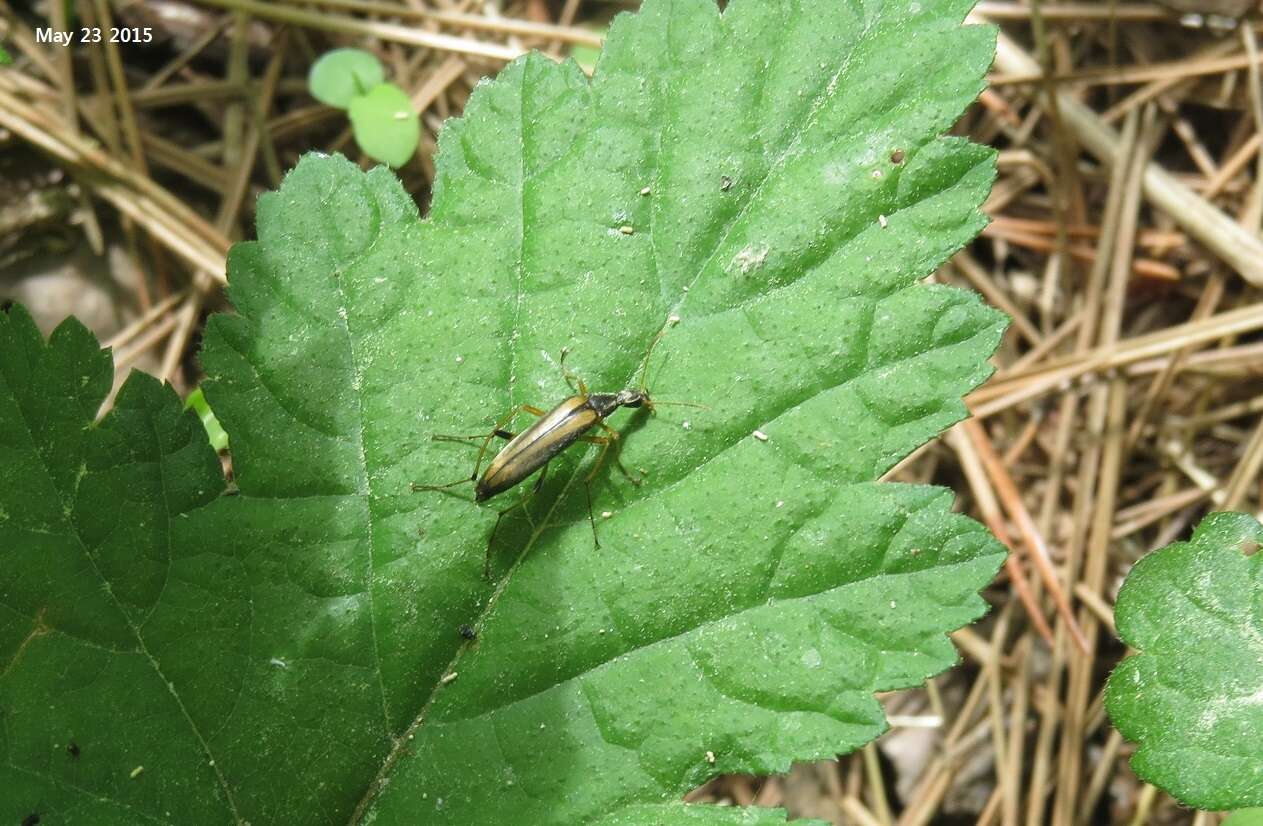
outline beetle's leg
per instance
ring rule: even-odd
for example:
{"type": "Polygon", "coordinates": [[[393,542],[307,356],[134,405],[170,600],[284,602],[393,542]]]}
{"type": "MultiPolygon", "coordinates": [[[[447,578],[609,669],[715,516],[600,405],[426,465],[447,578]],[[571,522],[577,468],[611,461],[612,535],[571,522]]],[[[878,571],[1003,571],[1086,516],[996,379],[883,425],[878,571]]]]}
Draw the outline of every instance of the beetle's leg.
{"type": "Polygon", "coordinates": [[[524,506],[527,500],[522,498],[513,504],[497,512],[497,519],[489,536],[486,547],[484,563],[484,579],[491,580],[491,564],[494,540],[501,522],[505,515],[518,508],[524,506]]]}
{"type": "MultiPolygon", "coordinates": [[[[413,492],[442,490],[458,486],[476,480],[478,475],[478,466],[476,465],[473,475],[444,485],[420,485],[413,482],[411,486],[413,492]]],[[[436,435],[431,438],[435,441],[442,441],[461,442],[470,440],[487,439],[486,433],[468,436],[458,436],[436,435]]],[[[498,437],[505,440],[511,440],[516,435],[501,429],[497,429],[492,432],[492,437],[498,437]]],[[[480,452],[479,463],[482,457],[480,452]]]]}
{"type": "Polygon", "coordinates": [[[466,483],[476,481],[491,440],[497,437],[510,440],[515,435],[504,429],[514,418],[524,412],[537,416],[543,416],[546,412],[527,404],[522,404],[515,407],[498,422],[490,433],[474,436],[450,436],[436,435],[431,438],[437,441],[459,441],[477,439],[483,439],[473,473],[469,477],[442,485],[421,485],[415,482],[411,484],[412,491],[440,491],[466,483]]]}
{"type": "Polygon", "coordinates": [[[503,433],[508,433],[503,428],[524,411],[540,418],[545,415],[545,411],[527,404],[521,404],[509,412],[506,416],[496,423],[495,427],[491,433],[487,435],[480,449],[473,476],[476,480],[488,447],[492,439],[503,433]]]}
{"type": "Polygon", "coordinates": [[[593,444],[601,445],[601,450],[592,468],[584,478],[585,493],[587,500],[589,519],[593,534],[595,548],[599,549],[600,545],[593,513],[591,490],[591,483],[602,466],[606,455],[617,436],[615,433],[615,438],[592,436],[583,437],[583,441],[593,444]]]}
{"type": "Polygon", "coordinates": [[[424,485],[414,482],[409,484],[412,492],[433,491],[440,491],[475,481],[476,475],[473,477],[464,478],[450,483],[439,485],[424,485]]]}
{"type": "Polygon", "coordinates": [[[585,492],[587,500],[589,519],[593,534],[595,547],[599,549],[600,545],[593,513],[591,490],[591,484],[603,465],[608,454],[613,447],[615,463],[622,473],[634,484],[640,486],[641,480],[632,476],[622,463],[619,454],[621,444],[620,435],[617,431],[603,423],[597,423],[609,436],[587,436],[581,437],[582,441],[601,446],[601,450],[591,469],[584,478],[585,492]]]}
{"type": "Polygon", "coordinates": [[[549,464],[545,463],[542,468],[538,478],[532,489],[532,494],[537,493],[542,489],[546,476],[549,464]]]}
{"type": "MultiPolygon", "coordinates": [[[[490,571],[493,543],[500,524],[505,515],[518,508],[523,508],[528,520],[534,529],[534,524],[529,512],[525,507],[530,498],[524,495],[515,503],[497,512],[497,519],[489,536],[486,548],[484,566],[484,578],[490,580],[490,571]]],[[[541,471],[540,476],[532,489],[532,493],[536,493],[542,487],[548,466],[546,462],[541,471]]]]}
{"type": "MultiPolygon", "coordinates": [[[[545,463],[542,467],[538,477],[530,489],[530,494],[523,493],[520,498],[523,506],[541,490],[545,482],[549,463],[545,463]]],[[[535,528],[535,524],[529,508],[523,507],[524,514],[533,531],[535,528]]]]}
{"type": "Polygon", "coordinates": [[[564,362],[569,352],[569,348],[563,348],[560,357],[558,364],[562,371],[564,379],[570,388],[577,393],[584,395],[589,395],[588,388],[583,379],[565,367],[564,362]]]}
{"type": "MultiPolygon", "coordinates": [[[[488,434],[485,433],[469,435],[456,435],[436,434],[432,437],[432,441],[455,442],[472,441],[485,439],[488,434]]],[[[497,429],[492,432],[492,436],[507,440],[511,440],[516,434],[501,429],[497,429]]]]}
{"type": "MultiPolygon", "coordinates": [[[[583,436],[581,440],[591,444],[603,445],[610,441],[614,454],[614,460],[617,467],[632,484],[638,486],[642,483],[642,479],[632,475],[621,462],[621,446],[620,435],[618,431],[602,423],[597,425],[609,433],[608,437],[583,436]]],[[[598,460],[597,469],[604,457],[604,450],[598,460]]]]}
{"type": "Polygon", "coordinates": [[[600,421],[599,426],[608,434],[608,438],[614,451],[614,460],[617,467],[622,473],[633,485],[638,486],[642,483],[642,479],[632,475],[621,462],[621,444],[620,435],[618,431],[600,421]]]}

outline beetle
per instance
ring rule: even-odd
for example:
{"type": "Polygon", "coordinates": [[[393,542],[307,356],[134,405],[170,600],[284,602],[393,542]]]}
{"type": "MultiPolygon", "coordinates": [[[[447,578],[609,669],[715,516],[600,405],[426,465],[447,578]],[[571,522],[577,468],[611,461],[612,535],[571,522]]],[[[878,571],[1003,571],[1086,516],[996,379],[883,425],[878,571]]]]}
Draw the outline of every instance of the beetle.
{"type": "Polygon", "coordinates": [[[610,446],[618,437],[618,432],[604,424],[604,420],[621,407],[634,408],[645,407],[653,412],[653,405],[645,391],[628,389],[613,393],[589,393],[581,383],[578,394],[564,400],[547,413],[525,405],[520,409],[538,416],[537,421],[511,439],[490,462],[485,472],[475,485],[475,500],[479,503],[515,486],[536,471],[546,466],[550,460],[580,439],[604,446],[593,471],[584,482],[590,482],[592,476],[601,465],[610,446]],[[609,436],[604,438],[587,436],[588,431],[601,427],[609,436]]]}
{"type": "MultiPolygon", "coordinates": [[[[476,502],[480,503],[514,487],[537,471],[542,471],[534,487],[535,492],[542,487],[549,461],[578,441],[601,445],[601,453],[584,479],[590,520],[595,546],[600,547],[591,505],[591,482],[602,467],[608,452],[619,438],[619,432],[605,424],[605,420],[620,408],[638,409],[642,407],[654,413],[655,405],[645,386],[646,370],[654,348],[666,332],[662,330],[651,342],[642,365],[640,386],[611,393],[591,393],[584,382],[565,369],[566,350],[562,351],[561,367],[567,382],[576,392],[547,411],[525,404],[518,405],[497,423],[491,433],[472,436],[433,436],[439,441],[483,440],[473,473],[468,477],[443,485],[412,484],[412,491],[441,491],[473,481],[476,502]],[[536,421],[520,433],[514,434],[504,429],[522,412],[538,416],[536,421]],[[501,438],[508,442],[492,459],[480,477],[478,473],[493,438],[501,438]],[[603,430],[607,436],[588,435],[595,428],[603,430]]],[[[484,574],[489,579],[491,544],[501,520],[508,512],[526,503],[524,499],[500,512],[489,539],[484,574]]],[[[640,481],[629,473],[616,456],[615,463],[633,484],[639,485],[640,481]]],[[[667,402],[689,406],[701,406],[682,402],[667,402]]]]}

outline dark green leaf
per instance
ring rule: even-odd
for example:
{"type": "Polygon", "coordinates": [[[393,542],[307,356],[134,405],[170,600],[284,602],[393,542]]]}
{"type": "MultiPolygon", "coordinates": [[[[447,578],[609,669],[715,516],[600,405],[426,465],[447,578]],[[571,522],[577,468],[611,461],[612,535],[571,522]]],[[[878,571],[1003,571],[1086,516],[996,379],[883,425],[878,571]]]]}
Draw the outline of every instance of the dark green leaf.
{"type": "Polygon", "coordinates": [[[112,382],[110,359],[78,321],[66,321],[45,344],[29,315],[19,306],[0,316],[0,640],[0,822],[16,823],[32,812],[44,812],[47,822],[105,824],[171,820],[170,811],[189,823],[220,823],[228,819],[222,770],[209,762],[207,716],[227,709],[204,705],[216,689],[237,685],[242,651],[230,643],[249,636],[249,616],[233,609],[246,594],[232,589],[233,559],[218,551],[219,539],[187,533],[191,514],[215,499],[224,486],[220,468],[197,416],[183,412],[175,394],[152,378],[135,372],[119,394],[113,412],[97,427],[91,423],[112,382]]]}

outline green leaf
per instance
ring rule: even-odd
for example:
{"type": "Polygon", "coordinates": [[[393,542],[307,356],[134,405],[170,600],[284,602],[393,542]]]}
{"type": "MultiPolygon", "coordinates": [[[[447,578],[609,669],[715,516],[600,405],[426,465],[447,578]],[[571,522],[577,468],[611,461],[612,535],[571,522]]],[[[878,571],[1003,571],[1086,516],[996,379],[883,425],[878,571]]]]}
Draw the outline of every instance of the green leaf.
{"type": "Polygon", "coordinates": [[[1216,811],[1263,804],[1263,555],[1244,556],[1241,548],[1263,542],[1263,527],[1253,517],[1237,513],[1212,513],[1201,522],[1188,542],[1176,543],[1142,558],[1127,576],[1116,603],[1115,614],[1119,636],[1139,653],[1124,660],[1109,677],[1105,704],[1112,722],[1124,736],[1140,745],[1130,764],[1138,776],[1192,807],[1216,811]]]}
{"type": "Polygon", "coordinates": [[[0,65],[12,65],[13,60],[9,53],[0,44],[0,65]]]}
{"type": "Polygon", "coordinates": [[[984,379],[1005,320],[970,293],[920,282],[986,223],[978,209],[994,178],[993,152],[941,135],[979,91],[993,48],[991,29],[961,26],[967,2],[731,2],[722,17],[709,0],[647,0],[641,13],[616,20],[595,78],[535,55],[513,62],[442,131],[432,216],[426,221],[387,169],[363,173],[343,159],[309,156],[258,207],[258,241],[235,246],[228,261],[234,314],[212,317],[205,335],[206,395],[231,439],[237,495],[226,497],[200,423],[153,380],[133,377],[100,427],[90,424],[109,387],[110,365],[76,325],[44,345],[17,313],[0,340],[0,619],[0,820],[43,810],[68,823],[770,824],[784,814],[682,804],[684,793],[720,772],[772,772],[855,748],[886,728],[873,693],[916,684],[957,659],[945,633],[975,619],[1003,549],[976,523],[952,512],[950,491],[874,480],[966,412],[959,397],[984,379]],[[550,406],[569,394],[559,356],[596,391],[636,386],[651,340],[666,328],[647,373],[654,398],[706,405],[616,412],[623,464],[645,480],[635,487],[607,462],[590,488],[602,547],[595,549],[583,483],[598,450],[576,446],[554,461],[542,489],[494,530],[492,582],[482,570],[497,511],[529,493],[529,483],[478,508],[468,493],[411,493],[410,483],[444,483],[470,474],[475,450],[431,435],[477,433],[518,403],[550,406]]]}
{"type": "Polygon", "coordinates": [[[1247,809],[1243,809],[1233,812],[1227,819],[1223,821],[1222,826],[1263,826],[1263,808],[1251,808],[1247,809]]]}
{"type": "Polygon", "coordinates": [[[349,116],[357,143],[366,154],[393,167],[403,166],[415,153],[420,137],[419,116],[415,111],[407,94],[400,88],[387,82],[374,87],[365,95],[354,97],[350,103],[349,116]]]}
{"type": "Polygon", "coordinates": [[[352,48],[341,48],[325,53],[311,67],[308,79],[308,87],[313,97],[327,105],[341,109],[347,109],[355,97],[365,95],[384,80],[384,70],[379,60],[372,53],[352,48]]]}

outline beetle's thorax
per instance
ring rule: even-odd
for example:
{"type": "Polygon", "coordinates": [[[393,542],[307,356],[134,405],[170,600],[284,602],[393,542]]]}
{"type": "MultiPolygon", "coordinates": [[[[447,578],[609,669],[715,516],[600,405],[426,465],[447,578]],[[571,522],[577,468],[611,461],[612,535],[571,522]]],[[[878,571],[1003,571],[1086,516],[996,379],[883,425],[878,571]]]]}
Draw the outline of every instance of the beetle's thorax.
{"type": "Polygon", "coordinates": [[[593,393],[588,398],[588,405],[603,419],[611,415],[620,407],[636,408],[649,403],[649,397],[644,392],[639,390],[626,389],[615,393],[593,393]]]}

